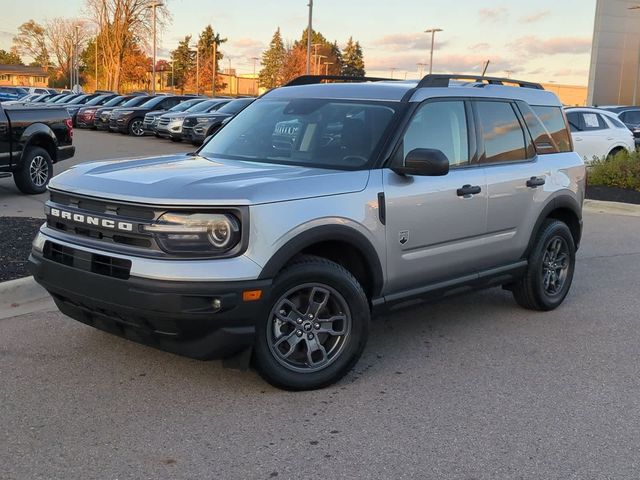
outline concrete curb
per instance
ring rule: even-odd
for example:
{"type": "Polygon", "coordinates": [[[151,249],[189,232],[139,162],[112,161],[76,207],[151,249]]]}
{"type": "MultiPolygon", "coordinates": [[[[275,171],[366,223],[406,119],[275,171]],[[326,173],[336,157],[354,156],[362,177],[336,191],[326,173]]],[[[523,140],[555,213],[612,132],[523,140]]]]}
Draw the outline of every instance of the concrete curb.
{"type": "Polygon", "coordinates": [[[640,217],[640,205],[629,204],[625,203],[603,201],[591,200],[588,199],[584,201],[584,210],[593,213],[601,213],[625,216],[640,217]]]}
{"type": "Polygon", "coordinates": [[[55,304],[46,290],[36,283],[32,276],[19,279],[0,283],[0,319],[41,311],[48,311],[56,309],[55,304]]]}

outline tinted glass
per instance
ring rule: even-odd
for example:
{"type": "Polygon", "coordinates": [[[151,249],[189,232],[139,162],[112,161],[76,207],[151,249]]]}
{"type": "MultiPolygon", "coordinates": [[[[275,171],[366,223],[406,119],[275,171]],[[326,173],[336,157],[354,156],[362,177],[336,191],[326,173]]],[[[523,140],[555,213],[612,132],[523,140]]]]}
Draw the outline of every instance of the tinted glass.
{"type": "Polygon", "coordinates": [[[567,118],[570,128],[571,132],[578,132],[582,131],[581,121],[581,117],[579,113],[577,112],[570,112],[568,113],[567,114],[567,118]]]}
{"type": "MultiPolygon", "coordinates": [[[[203,112],[209,109],[217,103],[214,101],[209,100],[207,101],[199,101],[201,102],[195,104],[188,107],[187,112],[192,113],[203,112]]],[[[186,103],[188,102],[183,102],[186,103]]]]}
{"type": "Polygon", "coordinates": [[[560,152],[569,152],[572,150],[570,137],[565,120],[564,114],[561,107],[539,106],[531,106],[531,107],[551,136],[560,152]]]}
{"type": "Polygon", "coordinates": [[[78,104],[86,102],[86,101],[88,97],[87,95],[82,95],[76,98],[67,103],[72,104],[78,104]]]}
{"type": "Polygon", "coordinates": [[[221,113],[225,113],[234,115],[238,113],[248,105],[253,102],[254,99],[237,99],[239,100],[234,100],[228,103],[222,107],[218,110],[221,113]]]}
{"type": "Polygon", "coordinates": [[[640,111],[636,110],[632,110],[634,111],[629,111],[622,113],[620,117],[624,123],[635,125],[639,125],[640,123],[640,111]]]}
{"type": "Polygon", "coordinates": [[[504,102],[485,102],[479,101],[477,107],[485,149],[485,155],[481,158],[481,163],[492,163],[522,161],[527,159],[524,133],[521,125],[511,104],[504,102]]]}
{"type": "Polygon", "coordinates": [[[171,108],[170,109],[171,112],[182,112],[190,109],[190,108],[203,102],[203,100],[201,99],[193,99],[191,100],[187,100],[180,103],[176,105],[171,108]]]}
{"type": "Polygon", "coordinates": [[[409,152],[417,148],[436,149],[442,151],[448,158],[451,166],[465,165],[469,163],[468,129],[464,101],[459,101],[428,102],[419,108],[413,117],[403,137],[402,150],[402,159],[406,158],[409,152]]]}
{"type": "Polygon", "coordinates": [[[612,116],[608,115],[606,115],[606,120],[607,120],[611,123],[617,128],[622,128],[627,129],[626,125],[623,123],[618,119],[612,116]]]}
{"type": "Polygon", "coordinates": [[[113,98],[107,102],[102,106],[107,107],[115,106],[119,105],[125,101],[126,101],[126,97],[120,96],[118,96],[113,98]]]}
{"type": "Polygon", "coordinates": [[[145,96],[137,96],[120,105],[123,107],[133,107],[140,106],[155,99],[155,97],[145,96]]]}
{"type": "Polygon", "coordinates": [[[327,168],[360,169],[368,163],[395,113],[396,105],[379,102],[350,101],[315,99],[272,100],[265,99],[255,103],[240,113],[214,136],[200,153],[205,156],[283,164],[305,165],[327,168]]]}

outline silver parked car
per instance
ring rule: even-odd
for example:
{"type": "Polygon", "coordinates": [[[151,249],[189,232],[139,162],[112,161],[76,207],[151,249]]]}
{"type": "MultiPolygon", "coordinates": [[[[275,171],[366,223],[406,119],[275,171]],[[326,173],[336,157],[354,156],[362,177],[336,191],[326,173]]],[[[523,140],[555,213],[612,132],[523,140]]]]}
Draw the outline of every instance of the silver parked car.
{"type": "Polygon", "coordinates": [[[558,97],[536,84],[483,77],[430,75],[418,82],[368,81],[321,84],[322,77],[303,77],[264,95],[232,119],[194,154],[82,164],[52,179],[46,209],[47,221],[35,240],[30,261],[35,278],[49,291],[62,312],[86,324],[162,349],[204,359],[249,352],[260,375],[278,387],[295,390],[321,388],[338,380],[354,366],[366,345],[372,315],[417,301],[497,285],[512,291],[517,303],[530,310],[551,310],[561,305],[571,286],[581,233],[586,171],[583,161],[572,149],[570,133],[558,97]]]}

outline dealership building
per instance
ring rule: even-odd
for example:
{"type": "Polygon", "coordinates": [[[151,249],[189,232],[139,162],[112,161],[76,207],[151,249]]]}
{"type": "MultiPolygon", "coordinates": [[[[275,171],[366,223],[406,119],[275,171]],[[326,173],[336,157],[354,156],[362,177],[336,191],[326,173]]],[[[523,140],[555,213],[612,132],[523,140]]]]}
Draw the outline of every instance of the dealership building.
{"type": "Polygon", "coordinates": [[[633,8],[640,6],[640,0],[597,0],[592,53],[589,78],[588,103],[592,105],[623,105],[640,104],[640,9],[633,8]]]}

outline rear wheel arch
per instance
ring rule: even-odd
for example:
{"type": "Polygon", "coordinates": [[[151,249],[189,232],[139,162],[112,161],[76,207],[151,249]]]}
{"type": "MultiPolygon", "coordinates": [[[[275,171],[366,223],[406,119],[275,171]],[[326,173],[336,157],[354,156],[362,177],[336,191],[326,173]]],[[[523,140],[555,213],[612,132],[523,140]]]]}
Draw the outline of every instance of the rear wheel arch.
{"type": "Polygon", "coordinates": [[[264,267],[259,279],[273,278],[294,259],[301,255],[312,255],[330,260],[340,265],[349,271],[358,281],[362,286],[370,300],[379,296],[383,285],[383,272],[380,260],[375,249],[369,240],[361,233],[350,227],[335,225],[327,225],[309,229],[290,240],[275,253],[264,267]]]}
{"type": "MultiPolygon", "coordinates": [[[[55,141],[50,136],[43,132],[38,132],[30,137],[26,142],[22,154],[22,158],[30,147],[38,147],[42,148],[47,151],[52,161],[56,163],[57,157],[57,146],[55,141]]],[[[21,158],[21,164],[23,159],[21,158]]]]}
{"type": "Polygon", "coordinates": [[[528,246],[524,256],[526,258],[532,250],[537,236],[545,221],[549,219],[554,219],[559,220],[566,224],[570,230],[577,250],[580,244],[582,233],[582,209],[576,200],[569,196],[562,196],[552,199],[543,210],[538,219],[531,234],[528,246]]]}

